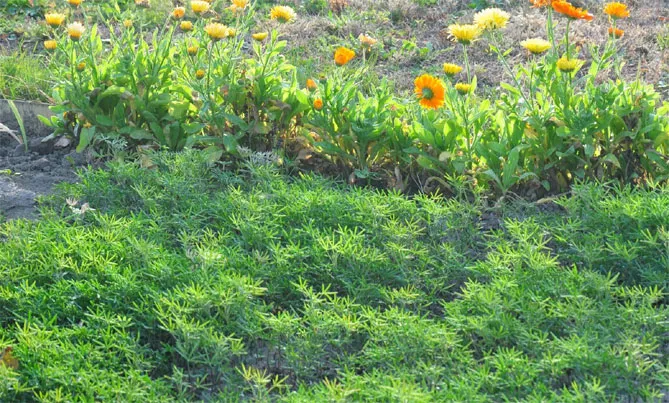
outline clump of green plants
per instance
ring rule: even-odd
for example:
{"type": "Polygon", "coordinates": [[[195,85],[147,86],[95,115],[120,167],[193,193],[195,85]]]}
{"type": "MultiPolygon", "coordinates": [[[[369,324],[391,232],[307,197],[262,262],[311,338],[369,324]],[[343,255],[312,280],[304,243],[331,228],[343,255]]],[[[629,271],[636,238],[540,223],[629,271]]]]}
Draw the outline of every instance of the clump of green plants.
{"type": "Polygon", "coordinates": [[[0,97],[6,99],[18,100],[39,101],[45,102],[49,101],[51,89],[53,86],[54,78],[51,72],[45,66],[44,60],[38,57],[33,56],[24,51],[17,50],[8,53],[0,52],[0,97]]]}
{"type": "Polygon", "coordinates": [[[42,207],[42,220],[0,223],[0,399],[9,401],[110,400],[141,402],[210,400],[355,401],[611,400],[618,399],[658,400],[667,384],[666,322],[666,278],[669,189],[661,185],[645,190],[589,184],[575,185],[572,198],[560,198],[550,214],[536,204],[510,203],[491,211],[484,204],[424,195],[409,199],[399,193],[347,187],[315,175],[285,177],[275,167],[247,164],[242,176],[213,166],[203,153],[191,150],[180,153],[151,153],[154,169],[147,170],[134,163],[113,162],[104,170],[82,172],[81,183],[67,184],[42,207]]]}

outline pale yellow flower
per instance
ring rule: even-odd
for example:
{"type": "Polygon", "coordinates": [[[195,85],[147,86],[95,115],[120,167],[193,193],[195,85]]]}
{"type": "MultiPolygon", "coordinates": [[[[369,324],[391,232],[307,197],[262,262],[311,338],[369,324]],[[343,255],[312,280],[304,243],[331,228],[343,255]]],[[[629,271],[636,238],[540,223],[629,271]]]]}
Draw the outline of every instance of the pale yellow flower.
{"type": "Polygon", "coordinates": [[[481,32],[480,28],[476,25],[470,24],[453,24],[448,27],[449,35],[458,42],[464,45],[468,45],[475,40],[480,36],[481,32]]]}
{"type": "Polygon", "coordinates": [[[525,40],[520,43],[522,47],[523,47],[533,54],[537,55],[545,52],[552,47],[549,41],[539,38],[534,38],[525,40]]]}
{"type": "Polygon", "coordinates": [[[45,20],[48,25],[54,28],[58,27],[59,26],[63,23],[65,19],[65,15],[60,13],[48,13],[46,14],[45,15],[45,20]]]}
{"type": "Polygon", "coordinates": [[[67,31],[69,36],[71,40],[76,41],[80,39],[83,34],[85,30],[85,28],[81,23],[77,22],[73,22],[67,26],[67,31]]]}
{"type": "Polygon", "coordinates": [[[287,6],[276,6],[271,9],[270,14],[270,19],[275,20],[281,23],[288,23],[292,21],[296,18],[296,13],[291,7],[287,6]]]}
{"type": "Polygon", "coordinates": [[[489,30],[500,29],[504,28],[507,24],[510,18],[510,14],[498,8],[489,8],[481,11],[475,14],[474,19],[474,23],[482,30],[489,30]]]}

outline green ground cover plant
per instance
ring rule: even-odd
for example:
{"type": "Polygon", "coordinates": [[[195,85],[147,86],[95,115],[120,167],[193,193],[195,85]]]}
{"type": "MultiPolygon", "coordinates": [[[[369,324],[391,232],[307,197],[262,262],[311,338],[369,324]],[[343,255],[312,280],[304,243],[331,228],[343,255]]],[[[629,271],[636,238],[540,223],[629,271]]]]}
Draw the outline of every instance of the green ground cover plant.
{"type": "Polygon", "coordinates": [[[59,194],[44,201],[39,221],[16,220],[0,223],[0,360],[0,401],[241,401],[567,401],[654,400],[667,390],[667,274],[669,267],[669,189],[661,185],[634,189],[611,185],[575,184],[570,195],[551,204],[518,202],[488,208],[485,199],[462,200],[420,195],[410,199],[395,191],[376,191],[346,186],[312,174],[286,178],[275,166],[246,163],[240,173],[219,168],[198,151],[149,154],[154,169],[142,169],[138,163],[114,162],[107,169],[82,172],[80,183],[63,185],[59,194]]]}

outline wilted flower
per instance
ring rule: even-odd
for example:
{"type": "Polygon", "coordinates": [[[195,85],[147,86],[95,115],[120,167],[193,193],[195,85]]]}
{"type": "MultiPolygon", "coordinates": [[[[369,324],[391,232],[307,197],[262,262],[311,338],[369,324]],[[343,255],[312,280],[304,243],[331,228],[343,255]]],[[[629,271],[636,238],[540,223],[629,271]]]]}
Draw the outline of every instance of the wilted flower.
{"type": "Polygon", "coordinates": [[[281,23],[288,23],[292,21],[296,18],[296,13],[291,7],[287,6],[276,6],[271,9],[270,13],[270,17],[272,20],[276,20],[281,23]]]}
{"type": "Polygon", "coordinates": [[[468,45],[479,37],[481,32],[480,28],[476,25],[470,24],[453,24],[448,27],[449,34],[453,38],[458,42],[464,45],[468,45]]]}
{"type": "Polygon", "coordinates": [[[183,7],[177,7],[173,9],[172,13],[172,17],[176,19],[180,19],[184,17],[185,15],[185,8],[183,7]]]}
{"type": "Polygon", "coordinates": [[[77,22],[73,22],[67,26],[67,31],[69,36],[71,40],[76,41],[80,39],[82,35],[85,30],[85,28],[81,23],[77,22]]]}
{"type": "Polygon", "coordinates": [[[462,95],[469,94],[467,93],[471,92],[472,86],[471,84],[465,83],[459,83],[455,84],[455,89],[462,95]]]}
{"type": "Polygon", "coordinates": [[[193,25],[191,21],[182,21],[180,24],[180,29],[185,32],[187,32],[192,31],[193,27],[193,25]]]}
{"type": "Polygon", "coordinates": [[[531,53],[536,55],[541,54],[545,52],[552,47],[551,46],[550,42],[540,38],[531,38],[533,39],[528,39],[521,42],[521,46],[528,50],[531,53]]]}
{"type": "Polygon", "coordinates": [[[267,38],[268,34],[267,32],[262,32],[258,33],[252,34],[252,38],[257,41],[262,41],[267,38]]]}
{"type": "Polygon", "coordinates": [[[338,66],[342,66],[346,64],[352,60],[355,56],[355,52],[352,50],[344,47],[340,47],[335,51],[334,58],[335,64],[338,66]]]}
{"type": "Polygon", "coordinates": [[[371,47],[375,45],[378,41],[374,38],[363,34],[360,34],[358,38],[362,45],[367,47],[371,47]]]}
{"type": "Polygon", "coordinates": [[[587,21],[591,21],[593,19],[593,15],[582,9],[574,6],[566,0],[555,0],[552,2],[552,6],[555,11],[564,15],[571,19],[582,19],[587,21]]]}
{"type": "Polygon", "coordinates": [[[65,19],[65,15],[60,13],[49,13],[45,14],[45,19],[47,24],[52,27],[55,28],[61,25],[65,19]]]}
{"type": "Polygon", "coordinates": [[[559,70],[565,73],[570,73],[578,69],[583,65],[583,61],[578,59],[570,59],[563,55],[557,62],[557,66],[559,70]]]}
{"type": "Polygon", "coordinates": [[[314,108],[319,111],[322,110],[323,106],[323,102],[322,99],[318,98],[314,100],[313,103],[314,108]]]}
{"type": "Polygon", "coordinates": [[[456,64],[450,63],[444,63],[443,66],[443,70],[445,74],[452,77],[453,76],[457,74],[463,70],[463,67],[460,66],[456,64]]]}
{"type": "Polygon", "coordinates": [[[47,50],[51,51],[55,50],[57,46],[57,42],[54,40],[45,40],[43,44],[44,48],[47,50]]]}
{"type": "Polygon", "coordinates": [[[490,9],[485,9],[479,12],[474,15],[474,23],[482,30],[491,30],[504,28],[507,24],[510,18],[510,14],[498,8],[488,8],[490,9]]]}
{"type": "Polygon", "coordinates": [[[437,78],[427,74],[425,74],[416,78],[414,91],[422,107],[430,109],[436,109],[443,105],[445,96],[445,88],[443,83],[437,78]]]}
{"type": "Polygon", "coordinates": [[[618,2],[612,2],[606,4],[603,11],[613,19],[627,18],[630,14],[625,4],[618,2]]]}

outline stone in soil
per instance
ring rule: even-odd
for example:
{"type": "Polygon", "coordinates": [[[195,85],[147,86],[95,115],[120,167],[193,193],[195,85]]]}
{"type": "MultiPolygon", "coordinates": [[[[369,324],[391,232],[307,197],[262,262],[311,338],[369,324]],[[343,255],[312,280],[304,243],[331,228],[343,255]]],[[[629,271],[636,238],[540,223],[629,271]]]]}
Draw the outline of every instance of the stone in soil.
{"type": "Polygon", "coordinates": [[[0,216],[8,219],[23,218],[33,218],[37,217],[36,208],[36,199],[40,196],[52,193],[54,185],[63,182],[74,182],[77,178],[75,173],[76,169],[86,164],[86,158],[81,154],[75,152],[66,142],[62,142],[56,147],[57,140],[44,141],[40,138],[30,139],[28,152],[8,136],[0,136],[0,216]]]}

